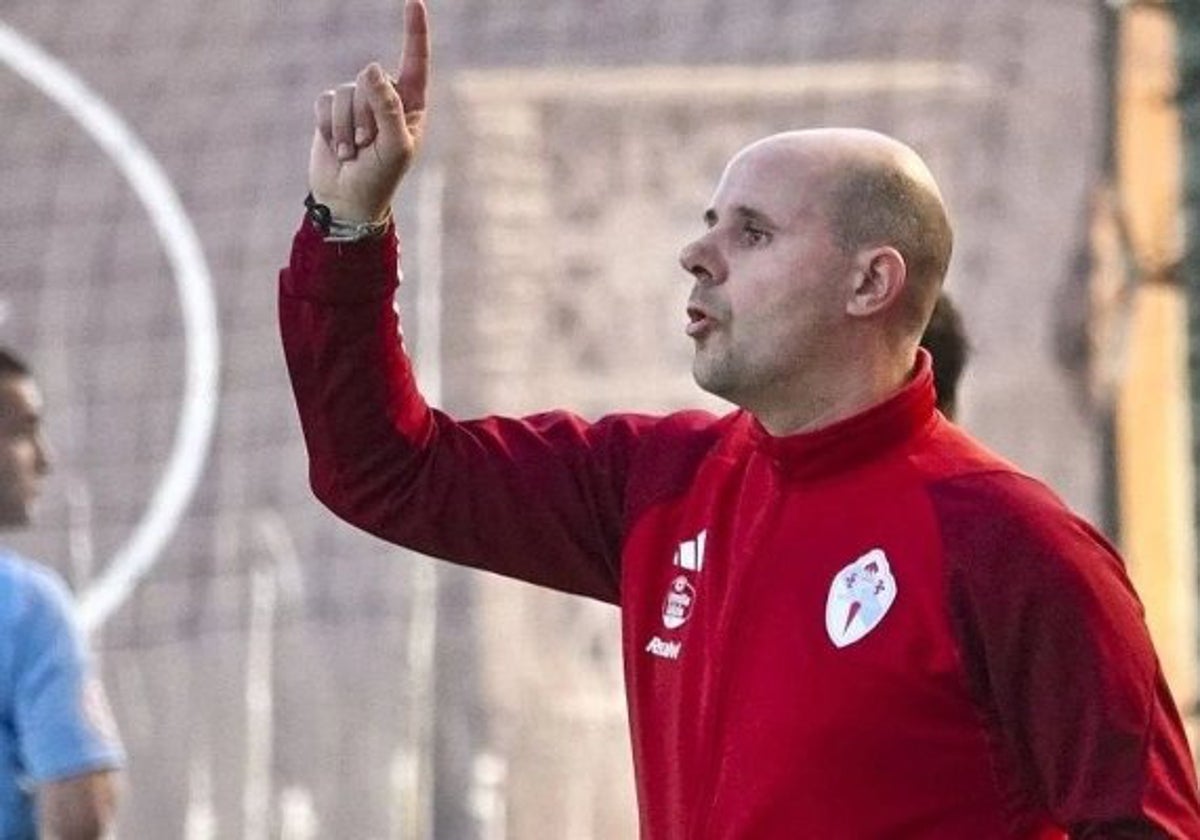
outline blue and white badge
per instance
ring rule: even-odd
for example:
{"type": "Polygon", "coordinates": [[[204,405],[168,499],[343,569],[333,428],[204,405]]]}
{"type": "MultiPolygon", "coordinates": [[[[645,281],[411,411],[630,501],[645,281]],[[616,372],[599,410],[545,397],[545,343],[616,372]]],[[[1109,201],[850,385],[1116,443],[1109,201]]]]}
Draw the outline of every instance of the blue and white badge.
{"type": "Polygon", "coordinates": [[[895,601],[897,589],[886,555],[882,549],[876,548],[865,554],[836,574],[830,588],[826,608],[826,626],[828,635],[836,647],[843,648],[861,639],[877,627],[895,601]]]}

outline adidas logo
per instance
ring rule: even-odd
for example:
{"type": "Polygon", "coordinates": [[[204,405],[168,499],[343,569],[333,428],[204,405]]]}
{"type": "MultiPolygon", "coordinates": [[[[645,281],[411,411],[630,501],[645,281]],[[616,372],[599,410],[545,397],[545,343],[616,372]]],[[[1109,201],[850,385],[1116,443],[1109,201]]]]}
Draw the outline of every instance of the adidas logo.
{"type": "Polygon", "coordinates": [[[673,564],[687,570],[699,572],[703,569],[706,537],[706,530],[699,533],[695,538],[680,543],[678,548],[674,555],[673,564]]]}

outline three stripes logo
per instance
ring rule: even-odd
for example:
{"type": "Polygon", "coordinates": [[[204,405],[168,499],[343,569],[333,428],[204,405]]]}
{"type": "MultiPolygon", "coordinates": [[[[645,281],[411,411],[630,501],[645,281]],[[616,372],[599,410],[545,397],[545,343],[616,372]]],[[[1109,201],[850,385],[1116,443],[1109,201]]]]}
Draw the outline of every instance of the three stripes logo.
{"type": "Polygon", "coordinates": [[[703,569],[706,537],[706,530],[699,533],[695,538],[681,542],[674,556],[674,565],[690,571],[699,572],[703,569]]]}

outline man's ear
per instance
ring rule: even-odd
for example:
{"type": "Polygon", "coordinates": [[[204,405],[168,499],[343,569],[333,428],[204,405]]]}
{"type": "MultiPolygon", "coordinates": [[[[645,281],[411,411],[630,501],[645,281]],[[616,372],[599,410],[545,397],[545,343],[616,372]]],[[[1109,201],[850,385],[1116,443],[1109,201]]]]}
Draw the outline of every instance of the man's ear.
{"type": "Polygon", "coordinates": [[[860,251],[855,260],[854,273],[854,286],[847,304],[847,314],[856,317],[871,317],[887,309],[899,300],[907,281],[907,268],[904,257],[892,246],[881,246],[860,251]]]}

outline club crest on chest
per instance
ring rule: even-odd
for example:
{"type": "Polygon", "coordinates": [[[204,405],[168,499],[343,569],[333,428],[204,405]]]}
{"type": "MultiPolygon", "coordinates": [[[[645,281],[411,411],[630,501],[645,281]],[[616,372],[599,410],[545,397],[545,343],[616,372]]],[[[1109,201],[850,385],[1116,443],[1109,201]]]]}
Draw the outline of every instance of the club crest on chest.
{"type": "Polygon", "coordinates": [[[884,550],[875,548],[843,568],[834,576],[827,598],[825,619],[827,632],[835,647],[843,648],[860,640],[878,626],[895,601],[898,588],[884,550]]]}

